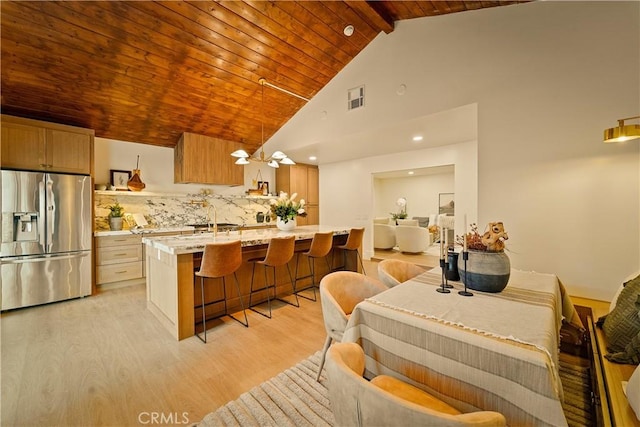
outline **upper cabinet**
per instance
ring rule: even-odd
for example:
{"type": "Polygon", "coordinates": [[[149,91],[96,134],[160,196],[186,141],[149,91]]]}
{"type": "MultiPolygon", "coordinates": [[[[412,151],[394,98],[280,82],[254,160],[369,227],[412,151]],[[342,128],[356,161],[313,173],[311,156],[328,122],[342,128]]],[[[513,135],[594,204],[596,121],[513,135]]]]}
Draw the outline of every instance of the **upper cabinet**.
{"type": "Polygon", "coordinates": [[[297,164],[295,165],[281,165],[276,171],[276,181],[278,191],[283,191],[289,194],[297,193],[297,200],[304,199],[306,204],[307,217],[297,217],[297,225],[314,225],[319,224],[319,171],[316,165],[297,164]]]}
{"type": "Polygon", "coordinates": [[[194,183],[213,184],[240,185],[244,184],[244,167],[235,164],[236,159],[230,156],[231,153],[242,146],[242,144],[231,141],[190,133],[184,133],[180,138],[174,150],[174,182],[179,183],[194,183]]]}
{"type": "Polygon", "coordinates": [[[92,170],[94,130],[10,116],[2,115],[1,132],[1,164],[3,168],[53,172],[72,173],[90,175],[92,170]]]}

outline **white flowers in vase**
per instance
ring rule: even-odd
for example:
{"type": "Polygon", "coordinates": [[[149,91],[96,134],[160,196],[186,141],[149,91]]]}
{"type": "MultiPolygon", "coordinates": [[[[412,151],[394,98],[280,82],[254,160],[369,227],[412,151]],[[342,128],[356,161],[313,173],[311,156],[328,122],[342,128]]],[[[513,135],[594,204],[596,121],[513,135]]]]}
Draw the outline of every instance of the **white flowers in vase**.
{"type": "Polygon", "coordinates": [[[280,192],[279,198],[270,200],[270,204],[271,216],[274,220],[280,217],[283,222],[286,223],[290,220],[294,219],[297,216],[306,216],[306,212],[304,208],[305,204],[304,198],[299,200],[301,201],[296,202],[297,193],[293,193],[290,198],[287,192],[280,192]]]}

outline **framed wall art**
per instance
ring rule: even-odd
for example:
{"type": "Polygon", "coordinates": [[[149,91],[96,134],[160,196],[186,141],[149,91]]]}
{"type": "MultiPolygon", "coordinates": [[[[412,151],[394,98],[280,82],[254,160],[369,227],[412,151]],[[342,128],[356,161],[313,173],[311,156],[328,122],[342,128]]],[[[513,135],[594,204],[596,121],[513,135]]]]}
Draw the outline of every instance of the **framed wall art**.
{"type": "Polygon", "coordinates": [[[131,177],[131,171],[121,170],[110,170],[110,183],[116,190],[127,191],[128,189],[127,185],[128,181],[131,177]]]}
{"type": "Polygon", "coordinates": [[[453,216],[455,212],[454,193],[439,193],[439,214],[445,214],[449,216],[453,216]]]}
{"type": "Polygon", "coordinates": [[[270,193],[269,188],[269,182],[265,181],[258,181],[258,185],[257,188],[261,190],[263,195],[267,195],[270,193]]]}

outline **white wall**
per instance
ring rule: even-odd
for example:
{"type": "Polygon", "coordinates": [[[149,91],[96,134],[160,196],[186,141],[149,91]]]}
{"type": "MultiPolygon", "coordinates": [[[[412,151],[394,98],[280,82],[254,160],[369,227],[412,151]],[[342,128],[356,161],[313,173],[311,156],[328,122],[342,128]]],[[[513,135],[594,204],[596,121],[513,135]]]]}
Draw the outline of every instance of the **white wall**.
{"type": "Polygon", "coordinates": [[[204,188],[213,190],[213,194],[232,195],[239,195],[244,193],[247,188],[252,187],[252,181],[260,170],[264,181],[270,182],[270,188],[274,188],[275,178],[275,173],[273,169],[267,166],[254,163],[244,166],[245,176],[245,186],[190,184],[174,184],[174,150],[170,148],[96,137],[95,142],[95,183],[110,183],[110,169],[130,171],[136,167],[137,156],[140,155],[139,168],[141,172],[141,177],[146,186],[144,191],[157,192],[198,193],[204,188]]]}
{"type": "MultiPolygon", "coordinates": [[[[328,96],[358,85],[367,84],[368,104],[358,115],[332,116],[331,132],[354,133],[364,128],[428,114],[471,103],[478,105],[477,159],[463,167],[454,161],[457,213],[468,212],[470,222],[477,219],[479,226],[493,220],[502,220],[509,234],[509,254],[514,268],[556,273],[573,295],[609,300],[623,278],[640,269],[640,145],[637,140],[624,144],[602,144],[603,129],[616,125],[616,119],[637,115],[640,111],[640,2],[566,2],[544,1],[398,22],[394,33],[380,35],[298,114],[342,102],[338,96],[328,96]],[[398,83],[407,84],[406,96],[394,96],[398,83]]],[[[424,166],[420,163],[438,164],[429,151],[417,151],[320,166],[320,223],[369,226],[372,212],[372,172],[424,166]]],[[[295,117],[288,122],[286,132],[307,125],[295,117]]],[[[365,233],[365,254],[371,251],[371,236],[365,233]]]]}
{"type": "Polygon", "coordinates": [[[391,213],[396,213],[401,210],[396,201],[403,196],[407,201],[406,210],[409,218],[416,216],[427,217],[431,214],[437,214],[439,206],[439,193],[454,193],[454,172],[424,175],[396,178],[374,179],[373,197],[374,197],[373,217],[391,217],[391,213]]]}
{"type": "MultiPolygon", "coordinates": [[[[475,141],[409,152],[402,152],[387,156],[368,157],[354,161],[340,162],[319,166],[320,176],[320,224],[343,225],[366,228],[363,244],[363,254],[367,259],[373,255],[373,244],[372,225],[375,209],[374,179],[373,174],[403,169],[420,168],[447,165],[454,165],[454,176],[452,190],[456,196],[456,212],[467,213],[469,222],[474,222],[477,217],[477,145],[475,141]]],[[[457,216],[455,234],[461,234],[464,227],[462,216],[457,216]]],[[[410,198],[407,202],[412,203],[410,198]]]]}

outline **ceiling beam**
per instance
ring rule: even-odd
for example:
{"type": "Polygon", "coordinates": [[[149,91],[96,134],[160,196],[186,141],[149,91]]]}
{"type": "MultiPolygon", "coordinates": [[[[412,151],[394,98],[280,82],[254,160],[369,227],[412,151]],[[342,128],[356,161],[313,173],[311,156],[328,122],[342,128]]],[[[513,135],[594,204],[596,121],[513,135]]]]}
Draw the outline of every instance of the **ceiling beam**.
{"type": "Polygon", "coordinates": [[[371,26],[388,34],[394,30],[394,19],[386,13],[382,8],[378,7],[375,1],[347,0],[344,2],[352,8],[364,19],[370,22],[371,26]]]}

